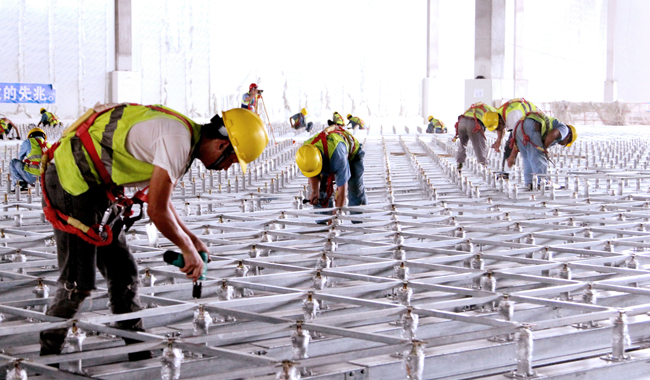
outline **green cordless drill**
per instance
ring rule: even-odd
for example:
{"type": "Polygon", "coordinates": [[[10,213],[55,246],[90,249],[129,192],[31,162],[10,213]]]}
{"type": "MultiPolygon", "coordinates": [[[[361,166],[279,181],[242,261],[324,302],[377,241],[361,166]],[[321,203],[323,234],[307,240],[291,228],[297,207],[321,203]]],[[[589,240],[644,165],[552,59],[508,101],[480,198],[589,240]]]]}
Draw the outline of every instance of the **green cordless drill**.
{"type": "MultiPolygon", "coordinates": [[[[197,299],[201,298],[202,288],[202,284],[200,281],[206,280],[207,272],[208,255],[206,252],[200,251],[199,254],[204,262],[203,269],[202,273],[198,280],[194,282],[192,291],[193,297],[197,299]]],[[[163,258],[166,263],[182,268],[186,265],[182,254],[174,251],[169,250],[164,253],[163,258]]]]}

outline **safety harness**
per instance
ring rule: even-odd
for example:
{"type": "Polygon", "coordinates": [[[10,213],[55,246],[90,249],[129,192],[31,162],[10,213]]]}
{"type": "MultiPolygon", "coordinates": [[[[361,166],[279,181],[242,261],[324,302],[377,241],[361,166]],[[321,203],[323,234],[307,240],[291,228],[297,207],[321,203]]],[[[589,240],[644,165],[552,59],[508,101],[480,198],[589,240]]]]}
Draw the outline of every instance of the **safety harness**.
{"type": "MultiPolygon", "coordinates": [[[[329,160],[329,153],[327,141],[327,136],[334,133],[341,135],[348,143],[350,147],[348,154],[348,160],[352,159],[356,146],[355,141],[353,137],[343,131],[338,125],[337,127],[329,131],[324,131],[315,137],[311,144],[314,145],[320,141],[322,143],[324,156],[329,160]]],[[[321,207],[326,208],[333,193],[333,185],[335,178],[334,173],[330,173],[326,180],[322,180],[321,183],[320,190],[326,192],[326,197],[320,200],[321,207]],[[325,185],[326,189],[322,189],[325,185]]]]}
{"type": "MultiPolygon", "coordinates": [[[[526,118],[531,115],[538,116],[544,120],[547,125],[549,121],[546,115],[539,111],[532,111],[525,114],[517,123],[513,132],[513,136],[511,144],[512,148],[516,142],[516,138],[517,130],[521,128],[521,132],[523,135],[522,142],[524,146],[527,146],[529,143],[542,152],[548,156],[548,152],[545,147],[541,147],[532,142],[529,135],[526,134],[523,128],[523,123],[526,118]]],[[[544,140],[546,133],[541,134],[542,130],[540,133],[542,136],[542,142],[544,140]]],[[[545,132],[548,132],[548,124],[547,128],[545,132]]]]}
{"type": "MultiPolygon", "coordinates": [[[[36,161],[37,156],[33,155],[28,157],[27,157],[22,161],[26,164],[32,169],[38,169],[40,166],[41,161],[36,161]]],[[[41,148],[42,154],[38,157],[42,159],[42,157],[44,153],[43,152],[48,149],[47,144],[47,143],[44,139],[34,138],[41,148]]]]}
{"type": "Polygon", "coordinates": [[[51,112],[47,111],[44,112],[49,115],[48,120],[48,124],[54,126],[60,123],[57,116],[51,112]]]}
{"type": "MultiPolygon", "coordinates": [[[[106,195],[111,204],[104,214],[101,223],[89,226],[53,207],[46,191],[45,175],[48,164],[54,157],[54,153],[59,146],[60,142],[53,144],[49,149],[45,148],[43,152],[41,170],[41,182],[43,197],[46,205],[43,209],[46,219],[57,229],[78,236],[86,242],[99,247],[111,244],[113,237],[112,225],[119,219],[124,220],[124,226],[127,231],[136,221],[142,218],[142,205],[148,201],[146,191],[148,187],[138,191],[130,198],[125,197],[123,187],[116,184],[101,160],[88,130],[99,116],[124,104],[96,113],[92,114],[75,132],[75,136],[79,138],[91,159],[102,181],[106,191],[106,195]],[[140,214],[132,218],[133,213],[131,209],[134,204],[140,205],[140,214]],[[113,220],[110,215],[114,215],[113,220]]],[[[188,128],[193,139],[193,128],[189,121],[183,116],[175,112],[153,105],[148,105],[149,109],[171,115],[182,121],[188,128]]],[[[133,103],[127,105],[139,105],[133,103]]]]}
{"type": "Polygon", "coordinates": [[[517,99],[512,99],[503,104],[500,108],[502,109],[503,114],[501,115],[504,121],[505,124],[506,120],[506,115],[508,107],[512,104],[518,102],[522,104],[524,108],[525,112],[533,112],[531,104],[525,99],[523,98],[519,98],[517,99]]]}
{"type": "MultiPolygon", "coordinates": [[[[471,132],[476,133],[480,132],[482,136],[486,139],[485,134],[483,130],[483,125],[478,122],[478,118],[476,116],[476,110],[481,109],[484,113],[488,112],[488,111],[484,104],[473,104],[470,108],[473,112],[473,118],[475,123],[475,127],[471,132]]],[[[455,139],[459,137],[458,130],[458,126],[460,121],[462,117],[467,117],[463,114],[458,117],[458,121],[456,122],[455,127],[456,134],[454,138],[455,139]]]]}

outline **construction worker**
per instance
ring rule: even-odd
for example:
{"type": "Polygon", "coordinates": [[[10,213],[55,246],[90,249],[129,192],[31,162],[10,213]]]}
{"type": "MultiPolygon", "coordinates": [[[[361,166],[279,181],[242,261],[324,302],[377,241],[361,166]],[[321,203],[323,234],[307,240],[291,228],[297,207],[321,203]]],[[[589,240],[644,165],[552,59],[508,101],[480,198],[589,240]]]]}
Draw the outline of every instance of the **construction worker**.
{"type": "Polygon", "coordinates": [[[253,111],[258,115],[258,102],[260,95],[261,97],[262,90],[259,90],[257,85],[255,83],[251,83],[249,87],[249,92],[245,93],[242,97],[242,103],[241,108],[249,109],[249,110],[253,111]]]}
{"type": "MultiPolygon", "coordinates": [[[[223,112],[223,117],[215,115],[208,124],[201,125],[166,107],[122,104],[115,106],[96,106],[93,116],[86,115],[71,127],[81,124],[75,131],[66,134],[45,153],[43,165],[43,210],[48,221],[53,224],[60,272],[59,286],[46,315],[72,319],[83,301],[95,288],[95,272],[97,268],[106,279],[111,310],[115,314],[134,312],[141,309],[138,293],[138,267],[127,246],[123,229],[133,223],[134,218],[130,218],[132,203],[148,202],[148,215],[159,231],[181,250],[185,265],[180,271],[195,281],[202,275],[203,261],[198,252],[209,252],[208,248],[180,219],[171,201],[174,186],[191,165],[194,159],[199,159],[209,170],[225,170],[238,161],[245,173],[246,166],[261,154],[268,142],[268,136],[260,117],[251,111],[238,108],[223,112]],[[136,186],[149,191],[140,190],[128,200],[123,194],[123,186],[136,186]]],[[[40,338],[42,355],[60,354],[66,335],[66,328],[42,331],[40,338]]],[[[143,331],[141,319],[118,321],[118,328],[135,331],[143,331]]],[[[129,360],[139,360],[151,357],[151,352],[129,353],[129,360]]]]}
{"type": "Polygon", "coordinates": [[[365,154],[358,140],[348,132],[338,127],[330,127],[309,139],[296,151],[296,161],[301,171],[308,179],[310,194],[309,202],[316,208],[344,207],[347,192],[350,206],[366,205],[368,202],[363,181],[363,175],[364,169],[363,158],[365,154]],[[334,182],[337,186],[335,199],[332,199],[334,182]]]}
{"type": "Polygon", "coordinates": [[[429,123],[427,127],[426,133],[447,133],[447,128],[444,123],[440,120],[433,117],[434,116],[429,116],[428,119],[429,123]]]}
{"type": "Polygon", "coordinates": [[[40,173],[40,165],[43,149],[51,147],[47,141],[47,137],[44,131],[39,128],[34,128],[29,131],[27,140],[23,141],[20,148],[18,158],[11,159],[10,168],[11,176],[14,187],[18,184],[22,190],[27,190],[28,186],[35,183],[37,178],[40,173]]]}
{"type": "MultiPolygon", "coordinates": [[[[504,148],[501,172],[496,173],[500,177],[509,178],[509,173],[505,171],[505,164],[512,151],[515,144],[512,131],[513,131],[518,123],[523,120],[528,112],[537,111],[537,107],[532,103],[522,98],[516,98],[508,101],[502,105],[496,110],[499,118],[499,124],[502,125],[509,134],[504,148]]],[[[499,153],[500,149],[498,146],[494,149],[499,153]]]]}
{"type": "Polygon", "coordinates": [[[507,160],[509,167],[513,167],[518,153],[521,152],[524,166],[524,181],[528,190],[533,190],[533,186],[538,187],[543,178],[540,177],[537,184],[533,184],[533,174],[540,174],[545,175],[547,172],[549,157],[548,156],[548,148],[553,145],[558,144],[565,146],[571,146],[576,140],[578,136],[575,128],[571,125],[567,125],[552,117],[546,115],[539,111],[533,111],[525,114],[523,122],[517,124],[513,132],[515,143],[512,152],[507,160]]]}
{"type": "Polygon", "coordinates": [[[334,125],[342,127],[345,125],[344,121],[342,117],[339,113],[335,111],[333,114],[333,123],[331,124],[327,123],[330,125],[334,125]]]}
{"type": "Polygon", "coordinates": [[[3,118],[0,118],[0,139],[4,139],[5,135],[8,139],[13,139],[13,137],[7,137],[12,133],[10,132],[14,131],[14,133],[17,137],[17,139],[20,139],[20,135],[18,131],[18,129],[12,121],[5,117],[1,117],[3,118]]]}
{"type": "Polygon", "coordinates": [[[43,127],[48,126],[56,127],[60,122],[57,116],[52,113],[53,112],[48,112],[45,108],[41,108],[40,111],[41,116],[41,120],[39,122],[36,127],[40,127],[42,123],[43,127]]]}
{"type": "Polygon", "coordinates": [[[457,168],[460,173],[466,158],[466,148],[469,140],[471,141],[479,164],[485,164],[487,160],[487,150],[485,133],[486,129],[490,131],[496,130],[498,135],[497,141],[492,147],[496,149],[500,146],[503,135],[504,128],[499,123],[495,108],[481,102],[474,104],[461,115],[460,115],[456,124],[456,135],[453,140],[460,138],[460,146],[457,155],[457,168]]]}
{"type": "Polygon", "coordinates": [[[305,119],[306,115],[307,117],[307,112],[306,108],[302,108],[301,112],[294,115],[289,119],[292,128],[296,129],[296,130],[300,128],[305,128],[307,132],[311,131],[313,124],[312,122],[307,123],[305,119]]]}
{"type": "Polygon", "coordinates": [[[365,122],[361,119],[359,117],[355,117],[350,114],[348,114],[347,116],[348,122],[349,120],[348,125],[352,124],[351,130],[352,129],[354,130],[358,126],[360,130],[366,129],[365,128],[365,122]]]}

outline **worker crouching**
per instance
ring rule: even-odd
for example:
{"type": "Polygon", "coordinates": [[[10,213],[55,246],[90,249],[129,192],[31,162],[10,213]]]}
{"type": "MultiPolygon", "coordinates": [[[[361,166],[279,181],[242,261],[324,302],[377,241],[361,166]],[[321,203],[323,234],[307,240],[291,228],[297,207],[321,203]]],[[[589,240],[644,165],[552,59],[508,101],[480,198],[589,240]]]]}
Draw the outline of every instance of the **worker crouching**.
{"type": "Polygon", "coordinates": [[[27,190],[28,186],[34,184],[40,174],[40,167],[43,151],[51,146],[47,141],[47,137],[44,131],[39,128],[34,128],[28,132],[28,138],[22,142],[19,152],[19,157],[11,160],[10,169],[13,187],[20,186],[22,190],[27,190]]]}
{"type": "Polygon", "coordinates": [[[426,133],[430,133],[428,134],[435,133],[447,133],[447,128],[444,123],[440,120],[433,117],[434,116],[429,116],[428,119],[429,122],[427,126],[426,133]]]}
{"type": "Polygon", "coordinates": [[[289,119],[291,127],[296,130],[303,128],[309,133],[313,127],[313,123],[306,121],[307,112],[306,108],[302,108],[301,112],[294,115],[289,119]]]}

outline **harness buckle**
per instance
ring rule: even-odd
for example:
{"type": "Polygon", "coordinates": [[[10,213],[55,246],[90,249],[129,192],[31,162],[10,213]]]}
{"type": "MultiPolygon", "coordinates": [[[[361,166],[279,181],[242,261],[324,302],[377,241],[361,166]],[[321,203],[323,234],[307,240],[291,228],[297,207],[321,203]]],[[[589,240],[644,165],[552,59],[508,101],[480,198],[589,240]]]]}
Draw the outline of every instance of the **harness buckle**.
{"type": "Polygon", "coordinates": [[[107,209],[104,213],[102,220],[98,228],[98,234],[104,241],[109,237],[106,231],[106,227],[111,228],[117,221],[122,219],[122,216],[125,212],[127,208],[122,203],[122,199],[116,199],[107,209]],[[110,215],[114,215],[112,219],[110,215]]]}

